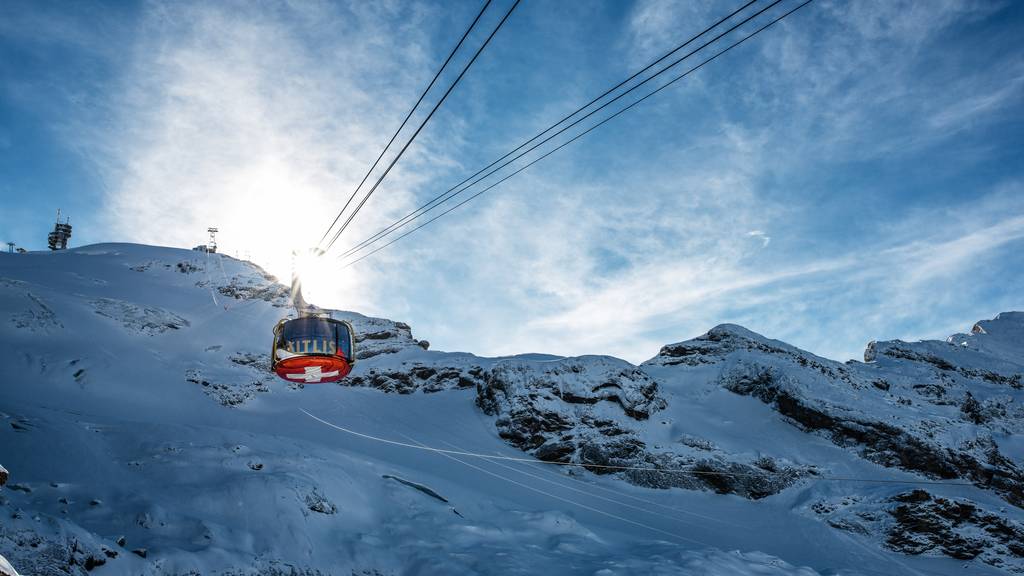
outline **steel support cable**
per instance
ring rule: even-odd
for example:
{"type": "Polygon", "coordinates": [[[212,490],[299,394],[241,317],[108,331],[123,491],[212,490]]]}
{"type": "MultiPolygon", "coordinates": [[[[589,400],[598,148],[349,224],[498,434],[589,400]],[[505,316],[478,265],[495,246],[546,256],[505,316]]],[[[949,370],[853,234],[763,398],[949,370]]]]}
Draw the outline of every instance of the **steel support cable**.
{"type": "MultiPolygon", "coordinates": [[[[569,480],[573,483],[581,484],[591,490],[599,490],[617,497],[626,498],[667,510],[676,514],[680,513],[704,520],[718,523],[734,527],[742,527],[734,523],[725,521],[720,518],[704,515],[684,509],[668,506],[664,504],[637,497],[630,494],[610,489],[575,477],[572,473],[558,476],[569,480]]],[[[678,516],[673,516],[600,496],[584,490],[580,490],[522,470],[509,465],[492,460],[491,463],[540,480],[551,484],[558,485],[570,491],[585,493],[595,498],[615,503],[621,506],[637,509],[661,517],[678,520],[678,516]]],[[[466,451],[466,449],[443,439],[442,443],[455,450],[466,451]]],[[[428,423],[435,430],[445,435],[449,432],[433,423],[428,423]]],[[[545,469],[542,467],[528,466],[538,471],[545,469]]],[[[400,434],[407,440],[417,442],[404,434],[400,434]]],[[[495,451],[494,454],[500,456],[500,452],[495,451]]]]}
{"type": "MultiPolygon", "coordinates": [[[[312,414],[303,408],[299,408],[300,412],[327,426],[353,436],[381,443],[443,454],[493,460],[531,463],[616,471],[637,471],[714,476],[763,478],[774,473],[757,474],[678,468],[680,469],[634,466],[623,466],[550,461],[529,457],[504,456],[438,448],[416,443],[403,442],[379,437],[352,430],[330,422],[312,414]]],[[[815,480],[910,485],[977,486],[973,483],[918,480],[872,479],[849,477],[812,475],[811,478],[815,480]]]]}
{"type": "MultiPolygon", "coordinates": [[[[417,219],[424,214],[433,210],[448,200],[463,193],[468,189],[565,132],[652,80],[656,78],[703,49],[783,1],[775,0],[770,4],[754,13],[680,58],[667,65],[654,74],[595,109],[581,117],[497,167],[464,186],[461,190],[454,190],[470,179],[474,178],[479,172],[452,188],[433,199],[425,205],[413,212],[420,212],[411,218],[407,215],[404,219],[408,219],[401,225],[393,225],[392,230],[378,236],[377,240],[384,238],[396,230],[417,219]],[[429,203],[434,205],[424,209],[429,203]]],[[[349,249],[339,257],[344,258],[355,254],[376,241],[364,241],[362,246],[349,249]]]]}
{"type": "Polygon", "coordinates": [[[524,142],[515,148],[454,186],[444,193],[407,215],[346,251],[342,256],[347,256],[363,247],[366,243],[371,243],[383,235],[388,235],[393,228],[402,226],[403,222],[429,206],[446,194],[454,190],[530,144],[547,133],[608,95],[668,58],[673,54],[684,48],[759,0],[749,0],[749,1],[673,49],[624,80],[620,82],[542,131],[524,142]]]}
{"type": "MultiPolygon", "coordinates": [[[[666,504],[638,497],[628,493],[615,490],[602,486],[598,483],[590,482],[576,477],[570,473],[561,476],[573,482],[585,485],[592,490],[597,490],[643,503],[676,513],[681,513],[736,528],[742,528],[741,525],[718,518],[696,513],[686,509],[666,505],[666,504]]],[[[532,466],[532,468],[538,469],[543,469],[543,466],[532,466]]]]}
{"type": "MultiPolygon", "coordinates": [[[[547,478],[539,474],[535,474],[509,464],[503,463],[499,460],[490,460],[492,464],[511,471],[558,487],[562,489],[577,493],[623,507],[628,508],[651,515],[679,522],[679,517],[656,511],[643,507],[627,503],[620,500],[599,495],[590,490],[585,490],[547,478]]],[[[694,514],[694,517],[707,521],[718,521],[718,519],[708,516],[694,514]]],[[[441,441],[451,448],[460,450],[462,448],[446,441],[441,441]]],[[[595,486],[585,482],[580,482],[590,488],[595,486]]],[[[680,512],[687,512],[682,510],[676,510],[680,512]]],[[[403,433],[403,437],[409,438],[403,433]]]]}
{"type": "MultiPolygon", "coordinates": [[[[631,519],[570,499],[512,479],[481,467],[462,460],[454,456],[450,452],[438,451],[440,455],[491,476],[528,490],[560,501],[565,502],[606,517],[653,531],[678,540],[703,546],[710,547],[711,544],[674,533],[631,519]]],[[[419,445],[418,447],[425,449],[430,448],[413,439],[405,437],[419,445]]],[[[414,443],[408,446],[417,447],[414,443]]]]}
{"type": "Polygon", "coordinates": [[[428,85],[423,91],[414,105],[409,111],[373,164],[352,193],[321,239],[317,242],[317,246],[320,246],[340,219],[368,178],[404,128],[409,120],[436,82],[489,6],[493,0],[487,0],[481,9],[449,54],[428,85]]]}
{"type": "Polygon", "coordinates": [[[323,251],[328,251],[333,245],[376,190],[387,175],[408,148],[465,75],[473,64],[511,15],[522,0],[516,0],[494,29],[475,53],[430,112],[405,144],[391,161],[380,176],[337,231],[323,251]]]}
{"type": "MultiPolygon", "coordinates": [[[[568,140],[465,199],[432,218],[365,254],[344,264],[343,268],[348,267],[384,249],[437,220],[497,186],[577,140],[678,81],[684,78],[790,15],[814,0],[805,0],[804,2],[766,24],[676,77],[568,140]]],[[[453,198],[454,194],[445,199],[453,198]]],[[[423,215],[421,214],[409,222],[423,215]]]]}
{"type": "MultiPolygon", "coordinates": [[[[433,210],[448,200],[461,194],[478,183],[482,181],[565,132],[652,80],[656,78],[703,49],[783,1],[776,0],[685,55],[669,64],[654,74],[556,132],[466,185],[461,190],[453,191],[466,182],[466,180],[427,203],[434,205],[427,208],[422,207],[418,209],[419,213],[412,217],[406,216],[407,220],[402,225],[395,225],[391,231],[381,234],[376,240],[384,238],[399,228],[417,219],[424,214],[433,210]]],[[[353,255],[377,240],[365,242],[363,246],[348,250],[339,257],[342,258],[353,255]]]]}

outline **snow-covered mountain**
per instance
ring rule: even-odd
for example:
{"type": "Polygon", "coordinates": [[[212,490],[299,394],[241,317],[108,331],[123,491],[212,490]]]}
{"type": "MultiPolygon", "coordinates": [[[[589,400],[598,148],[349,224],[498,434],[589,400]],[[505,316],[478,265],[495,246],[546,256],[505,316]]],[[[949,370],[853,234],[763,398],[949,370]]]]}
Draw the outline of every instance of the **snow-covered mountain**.
{"type": "Polygon", "coordinates": [[[356,326],[359,364],[343,384],[301,387],[278,380],[267,370],[270,329],[288,310],[287,289],[254,265],[217,254],[125,244],[105,244],[52,253],[0,254],[0,462],[11,474],[0,496],[0,552],[23,574],[387,574],[965,574],[1024,573],[1024,313],[1010,311],[943,342],[877,342],[869,345],[863,362],[836,363],[736,326],[724,324],[693,340],[670,344],[640,367],[606,355],[565,358],[537,354],[495,359],[433,351],[403,323],[337,311],[356,326]]]}

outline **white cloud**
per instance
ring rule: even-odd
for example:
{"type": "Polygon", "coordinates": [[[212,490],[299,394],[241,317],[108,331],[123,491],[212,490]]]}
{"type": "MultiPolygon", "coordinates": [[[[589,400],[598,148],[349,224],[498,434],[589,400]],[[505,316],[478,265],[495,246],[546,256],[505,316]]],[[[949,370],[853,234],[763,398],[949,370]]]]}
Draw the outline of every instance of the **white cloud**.
{"type": "MultiPolygon", "coordinates": [[[[799,13],[800,23],[778,27],[744,48],[743,59],[704,72],[635,112],[516,178],[452,216],[357,266],[340,270],[328,291],[308,295],[317,303],[407,320],[438,347],[496,354],[539,351],[567,354],[610,353],[636,361],[652,356],[662,344],[702,333],[719,322],[736,322],[830,356],[853,355],[867,337],[884,337],[895,321],[955,298],[944,284],[964,283],[987,260],[1020,240],[1021,224],[1015,185],[970,212],[931,210],[879,224],[855,249],[828,252],[800,234],[810,212],[791,200],[802,191],[785,189],[794,174],[808,174],[838,159],[859,160],[898,154],[948,138],[965,122],[992,122],[1019,98],[1019,81],[1003,88],[983,72],[950,82],[948,96],[925,98],[931,83],[908,81],[912,55],[956,19],[991,9],[953,1],[929,6],[818,2],[799,13]],[[601,137],[624,148],[613,156],[600,154],[601,137]],[[729,110],[724,95],[738,95],[746,111],[729,110]]],[[[150,4],[145,14],[107,122],[73,126],[74,136],[94,155],[110,188],[112,236],[188,246],[201,242],[207,225],[219,225],[226,250],[248,251],[281,275],[292,247],[313,245],[431,73],[429,6],[390,4],[150,4]]],[[[461,151],[481,143],[463,138],[470,125],[490,112],[480,103],[480,109],[425,133],[345,239],[358,239],[410,208],[421,186],[437,187],[449,172],[466,172],[461,151]]],[[[641,1],[624,36],[635,62],[646,62],[732,5],[641,1]]],[[[916,326],[923,333],[949,323],[949,312],[916,326]]]]}
{"type": "MultiPolygon", "coordinates": [[[[433,9],[421,5],[305,3],[175,3],[147,2],[132,43],[121,57],[127,60],[105,105],[106,123],[70,124],[68,138],[87,149],[107,185],[109,235],[143,242],[187,246],[202,242],[207,225],[221,228],[221,245],[229,252],[247,253],[279,275],[287,275],[290,250],[315,244],[414,98],[435,65],[428,54],[430,27],[424,21],[433,9]]],[[[446,164],[446,150],[430,134],[424,133],[366,210],[352,225],[353,237],[381,224],[385,215],[410,206],[412,189],[446,164]]],[[[369,278],[345,274],[334,288],[345,294],[373,281],[369,278]]]]}
{"type": "MultiPolygon", "coordinates": [[[[856,356],[861,342],[854,344],[834,332],[828,340],[818,335],[845,323],[850,314],[874,316],[871,326],[880,327],[904,315],[919,316],[933,324],[945,322],[928,314],[928,303],[947,293],[971,294],[968,284],[1005,245],[1020,244],[1024,236],[1024,214],[1008,202],[1002,206],[1012,212],[998,216],[974,209],[968,213],[976,229],[959,231],[958,224],[964,216],[929,214],[929,229],[921,228],[918,218],[902,223],[920,235],[917,239],[892,245],[902,239],[882,238],[855,251],[766,269],[739,261],[663,260],[612,277],[579,298],[563,312],[538,318],[526,326],[531,336],[564,353],[580,354],[616,342],[616,353],[637,362],[651,356],[663,342],[656,337],[637,337],[670,325],[692,336],[732,317],[755,323],[755,328],[774,330],[770,337],[788,337],[816,352],[843,357],[856,356]],[[809,319],[805,308],[794,322],[793,314],[802,304],[823,301],[816,316],[809,319]],[[838,297],[846,303],[830,307],[827,301],[838,297]],[[846,300],[870,303],[857,306],[846,300]],[[753,308],[755,313],[736,312],[753,308]]],[[[855,331],[866,342],[862,325],[854,324],[855,331]]]]}
{"type": "Polygon", "coordinates": [[[771,241],[771,237],[764,232],[760,230],[754,230],[747,232],[747,236],[758,239],[762,242],[762,247],[767,247],[771,241]]]}

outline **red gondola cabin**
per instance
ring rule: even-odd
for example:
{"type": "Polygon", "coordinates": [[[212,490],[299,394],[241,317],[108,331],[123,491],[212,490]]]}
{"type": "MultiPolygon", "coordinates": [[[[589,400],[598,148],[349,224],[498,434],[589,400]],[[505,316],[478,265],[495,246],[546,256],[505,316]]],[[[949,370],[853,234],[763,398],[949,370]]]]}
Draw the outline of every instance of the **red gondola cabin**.
{"type": "Polygon", "coordinates": [[[272,356],[272,370],[283,379],[294,382],[307,383],[327,383],[339,381],[349,374],[355,361],[354,350],[354,334],[352,326],[347,322],[330,318],[311,316],[304,316],[299,318],[281,321],[275,326],[272,356]]]}

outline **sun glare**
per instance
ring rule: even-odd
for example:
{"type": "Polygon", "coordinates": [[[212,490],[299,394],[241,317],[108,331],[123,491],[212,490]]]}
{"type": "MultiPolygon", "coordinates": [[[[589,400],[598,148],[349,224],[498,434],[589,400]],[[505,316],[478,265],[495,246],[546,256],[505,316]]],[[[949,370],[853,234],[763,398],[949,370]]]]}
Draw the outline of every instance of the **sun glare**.
{"type": "Polygon", "coordinates": [[[304,296],[308,302],[327,307],[345,300],[345,296],[354,286],[341,271],[338,261],[332,256],[315,256],[312,251],[324,233],[323,229],[330,221],[326,219],[327,209],[320,209],[325,203],[325,191],[289,162],[279,158],[266,158],[255,165],[234,174],[226,185],[228,198],[245,197],[247,201],[217,212],[221,215],[217,223],[221,231],[218,240],[223,252],[258,264],[284,284],[290,284],[293,270],[298,271],[302,280],[304,296]]]}

